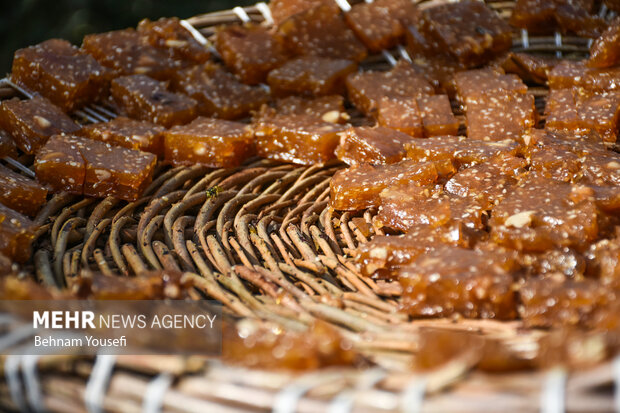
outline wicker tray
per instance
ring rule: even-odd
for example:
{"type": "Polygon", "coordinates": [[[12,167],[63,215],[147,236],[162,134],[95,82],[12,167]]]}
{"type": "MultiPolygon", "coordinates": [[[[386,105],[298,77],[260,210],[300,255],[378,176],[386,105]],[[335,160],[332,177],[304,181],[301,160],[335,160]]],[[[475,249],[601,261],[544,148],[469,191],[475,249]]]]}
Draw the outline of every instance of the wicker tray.
{"type": "MultiPolygon", "coordinates": [[[[433,319],[411,321],[398,310],[400,284],[376,281],[361,276],[351,262],[349,252],[382,230],[372,226],[373,209],[356,214],[331,212],[327,207],[330,177],[342,166],[338,164],[303,167],[256,159],[239,168],[214,170],[201,166],[171,168],[160,166],[153,182],[139,201],[128,203],[110,198],[101,200],[56,194],[34,220],[41,225],[32,262],[27,267],[44,284],[62,286],[67,277],[77,277],[82,267],[122,276],[158,268],[188,271],[205,294],[222,302],[226,312],[254,323],[301,330],[314,318],[330,323],[352,341],[354,348],[377,366],[366,369],[327,369],[305,374],[250,370],[223,365],[217,361],[197,358],[100,356],[96,358],[45,357],[8,357],[4,364],[5,381],[0,385],[0,407],[17,410],[90,411],[152,411],[191,412],[218,411],[334,412],[392,410],[435,412],[464,411],[620,411],[620,403],[614,399],[613,385],[620,374],[619,363],[604,362],[590,369],[570,372],[564,369],[492,375],[472,370],[479,356],[473,349],[437,370],[417,375],[408,371],[421,328],[474,331],[505,346],[516,359],[530,360],[544,331],[525,331],[517,321],[433,319]],[[283,289],[295,299],[287,304],[277,302],[273,287],[283,289]],[[207,189],[217,187],[220,192],[214,198],[207,189]]],[[[198,38],[209,37],[217,25],[250,20],[272,24],[267,4],[202,15],[186,20],[198,38]]],[[[530,37],[525,33],[515,33],[513,49],[582,57],[588,52],[588,40],[575,37],[530,37]]],[[[409,58],[401,48],[371,57],[361,65],[366,68],[387,68],[399,58],[409,58]]],[[[116,115],[107,107],[93,106],[74,113],[83,122],[105,121],[116,115]]],[[[6,79],[0,88],[0,99],[25,93],[6,79]]],[[[514,2],[490,1],[490,5],[507,18],[514,2]]],[[[532,88],[541,116],[547,90],[532,88]]],[[[9,161],[30,175],[30,158],[9,161]]],[[[351,112],[354,123],[360,114],[351,112]]]]}

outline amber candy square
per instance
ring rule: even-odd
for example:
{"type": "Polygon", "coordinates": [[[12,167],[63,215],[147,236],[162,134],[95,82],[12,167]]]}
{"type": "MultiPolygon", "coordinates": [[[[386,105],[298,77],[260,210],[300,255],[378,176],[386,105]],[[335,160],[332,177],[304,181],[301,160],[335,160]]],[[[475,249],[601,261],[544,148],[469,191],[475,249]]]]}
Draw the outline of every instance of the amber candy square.
{"type": "Polygon", "coordinates": [[[598,132],[605,142],[616,142],[618,126],[618,119],[620,115],[620,90],[615,92],[604,92],[594,93],[582,90],[577,93],[576,100],[579,117],[584,127],[598,132]]]}
{"type": "Polygon", "coordinates": [[[587,279],[579,281],[550,278],[527,280],[519,291],[522,304],[519,313],[527,327],[549,327],[586,326],[595,311],[604,307],[614,298],[608,288],[593,280],[587,279]]]}
{"type": "Polygon", "coordinates": [[[157,160],[156,156],[150,153],[119,147],[115,147],[105,143],[84,138],[80,138],[80,151],[85,163],[84,196],[103,197],[112,196],[129,201],[135,201],[151,182],[154,172],[155,165],[157,160]]]}
{"type": "Polygon", "coordinates": [[[318,6],[326,6],[331,8],[334,13],[341,13],[337,3],[332,0],[273,0],[269,2],[269,7],[276,26],[278,25],[289,17],[308,10],[318,6]]]}
{"type": "Polygon", "coordinates": [[[165,160],[174,165],[190,165],[198,163],[213,167],[234,167],[240,165],[255,152],[253,133],[249,126],[238,122],[198,117],[189,124],[175,127],[165,132],[165,160]]]}
{"type": "Polygon", "coordinates": [[[579,116],[572,88],[564,89],[551,89],[547,98],[545,110],[546,117],[545,124],[545,129],[556,130],[561,130],[565,129],[572,130],[579,128],[579,116]]]}
{"type": "Polygon", "coordinates": [[[352,30],[347,27],[343,17],[330,6],[321,5],[290,16],[278,26],[278,31],[283,37],[285,45],[290,52],[296,55],[311,55],[358,61],[363,60],[367,54],[366,48],[357,38],[352,30]]]}
{"type": "Polygon", "coordinates": [[[412,263],[424,253],[445,245],[468,247],[473,246],[477,240],[476,236],[461,224],[448,225],[439,227],[433,227],[429,225],[420,224],[411,226],[403,236],[376,236],[368,242],[359,245],[355,259],[360,266],[362,274],[366,276],[374,276],[384,278],[394,278],[400,268],[412,263]]]}
{"type": "Polygon", "coordinates": [[[414,3],[407,0],[377,0],[370,3],[359,3],[354,5],[350,11],[345,14],[345,20],[350,27],[369,50],[375,53],[385,49],[389,49],[395,47],[404,35],[407,26],[412,23],[417,19],[419,13],[414,3]]]}
{"type": "Polygon", "coordinates": [[[485,162],[465,169],[455,174],[445,185],[445,190],[449,193],[463,198],[472,197],[476,198],[483,197],[489,200],[492,204],[499,202],[511,189],[517,182],[518,177],[525,172],[527,162],[525,159],[516,157],[511,155],[499,155],[485,162]]]}
{"type": "Polygon", "coordinates": [[[153,46],[168,51],[175,60],[185,60],[197,63],[203,63],[210,59],[210,53],[206,47],[198,42],[190,32],[186,28],[182,26],[180,20],[176,17],[162,18],[156,21],[152,21],[145,19],[139,22],[137,29],[138,33],[145,38],[148,43],[153,46]]]}
{"type": "Polygon", "coordinates": [[[52,135],[60,133],[73,133],[81,128],[59,108],[53,104],[48,99],[38,96],[28,100],[13,99],[0,102],[0,127],[7,131],[21,150],[29,154],[35,153],[46,141],[52,135]]]}
{"type": "Polygon", "coordinates": [[[441,186],[431,187],[422,187],[415,184],[405,184],[389,186],[380,193],[380,208],[376,219],[381,225],[395,230],[406,231],[416,225],[427,225],[438,227],[452,222],[459,223],[471,228],[481,228],[483,215],[489,204],[485,196],[462,199],[444,192],[441,186]]]}
{"type": "Polygon", "coordinates": [[[519,183],[493,210],[490,225],[492,229],[491,235],[496,243],[519,250],[528,251],[545,251],[557,246],[581,249],[588,243],[596,239],[598,234],[597,217],[597,208],[591,190],[586,189],[584,195],[584,187],[544,177],[531,171],[519,183]]]}
{"type": "Polygon", "coordinates": [[[35,162],[35,168],[38,180],[47,184],[56,190],[98,197],[112,196],[131,201],[136,200],[151,181],[156,161],[155,155],[121,147],[113,147],[108,144],[86,138],[67,135],[54,135],[38,153],[35,162]]]}
{"type": "Polygon", "coordinates": [[[269,93],[260,86],[251,86],[243,84],[232,74],[228,72],[221,66],[210,63],[194,66],[187,69],[178,71],[173,78],[173,85],[175,89],[191,97],[199,102],[198,109],[200,115],[207,116],[212,116],[224,119],[236,119],[246,116],[252,111],[257,110],[269,100],[269,93]]]}
{"type": "Polygon", "coordinates": [[[555,6],[554,1],[544,0],[516,0],[515,7],[510,19],[510,24],[516,27],[524,29],[533,34],[543,34],[553,32],[556,24],[553,14],[555,10],[555,6]]]}
{"type": "Polygon", "coordinates": [[[584,180],[595,185],[611,185],[616,186],[620,185],[620,155],[611,151],[605,151],[607,152],[597,154],[594,156],[590,156],[586,155],[581,157],[581,159],[583,170],[584,180]]]}
{"type": "Polygon", "coordinates": [[[458,135],[459,123],[453,113],[449,99],[447,95],[431,95],[417,98],[417,104],[422,118],[423,134],[425,138],[436,136],[458,135]]]}
{"type": "Polygon", "coordinates": [[[79,194],[83,194],[83,189],[86,165],[81,153],[81,146],[84,139],[82,139],[69,135],[54,135],[47,142],[37,153],[35,163],[35,169],[37,180],[48,185],[57,192],[64,191],[79,194]]]}
{"type": "Polygon", "coordinates": [[[423,131],[422,118],[415,98],[394,97],[384,96],[379,102],[377,114],[377,121],[379,125],[403,132],[413,137],[418,138],[423,137],[423,131]]]}
{"type": "Polygon", "coordinates": [[[150,122],[137,120],[120,116],[107,122],[85,125],[77,134],[88,138],[110,144],[114,146],[119,146],[131,149],[140,150],[153,153],[159,156],[163,155],[163,134],[165,128],[150,122]]]}
{"type": "Polygon", "coordinates": [[[303,114],[292,114],[288,115],[280,114],[269,108],[265,108],[255,122],[255,133],[258,156],[282,161],[305,165],[323,163],[335,158],[335,150],[339,141],[339,133],[345,129],[345,125],[319,120],[312,116],[303,114]]]}
{"type": "Polygon", "coordinates": [[[144,75],[132,75],[113,79],[111,87],[111,93],[114,99],[130,117],[148,121],[168,127],[187,123],[196,117],[197,101],[187,96],[169,91],[167,82],[160,82],[144,75]]]}
{"type": "Polygon", "coordinates": [[[157,48],[152,46],[145,41],[142,35],[132,28],[96,34],[90,34],[85,36],[81,47],[85,52],[93,56],[100,64],[113,70],[117,76],[137,74],[147,75],[156,79],[165,80],[176,70],[187,65],[186,62],[170,59],[170,53],[166,50],[157,48]]]}
{"type": "Polygon", "coordinates": [[[620,91],[620,67],[612,67],[610,68],[596,69],[594,68],[588,69],[583,79],[584,88],[594,91],[602,92],[606,91],[611,92],[616,92],[620,91]]]}
{"type": "Polygon", "coordinates": [[[356,70],[357,65],[354,61],[343,59],[330,58],[314,56],[307,56],[290,60],[278,68],[270,72],[267,78],[267,81],[274,95],[284,96],[294,94],[317,96],[336,94],[342,94],[345,90],[345,80],[348,75],[356,70]]]}
{"type": "Polygon", "coordinates": [[[558,64],[549,72],[548,79],[548,84],[551,89],[557,89],[570,88],[574,86],[585,86],[585,78],[588,70],[583,61],[578,61],[564,60],[558,64]]]}
{"type": "Polygon", "coordinates": [[[32,91],[40,93],[67,112],[102,98],[107,93],[111,74],[109,70],[101,65],[92,57],[64,40],[56,39],[51,39],[37,45],[17,50],[14,55],[11,78],[14,82],[23,86],[32,91]]]}
{"type": "Polygon", "coordinates": [[[412,139],[410,135],[388,128],[379,126],[375,127],[352,127],[341,133],[340,143],[336,150],[336,154],[339,159],[349,165],[354,165],[363,163],[376,164],[385,164],[398,162],[404,158],[405,154],[404,144],[412,139]]]}
{"type": "Polygon", "coordinates": [[[603,32],[601,36],[594,40],[590,48],[590,56],[587,63],[589,67],[602,68],[617,66],[620,62],[620,50],[617,45],[620,44],[620,21],[616,20],[603,32]]]}
{"type": "Polygon", "coordinates": [[[392,164],[375,166],[368,164],[360,164],[337,172],[333,177],[330,183],[331,193],[330,206],[337,210],[358,210],[380,205],[380,200],[379,194],[387,187],[401,183],[414,183],[420,185],[426,185],[435,182],[438,177],[438,171],[436,165],[432,162],[420,162],[407,160],[392,164]]]}
{"type": "Polygon", "coordinates": [[[275,103],[277,113],[285,115],[307,115],[326,122],[335,123],[344,123],[351,118],[345,109],[343,96],[337,95],[328,95],[314,98],[307,98],[296,96],[290,96],[285,98],[277,99],[275,103]]]}
{"type": "Polygon", "coordinates": [[[546,110],[547,114],[546,127],[551,130],[566,130],[583,131],[592,130],[597,132],[605,142],[615,142],[617,137],[618,119],[620,112],[620,92],[593,92],[583,89],[568,89],[552,90],[548,97],[546,110]]]}
{"type": "Polygon", "coordinates": [[[403,288],[403,307],[410,315],[420,317],[444,317],[457,313],[468,318],[490,318],[503,320],[514,319],[516,315],[516,299],[513,287],[513,273],[518,267],[513,255],[499,251],[494,252],[471,250],[459,247],[445,246],[428,253],[418,259],[412,264],[399,270],[399,281],[403,288]]]}
{"type": "Polygon", "coordinates": [[[468,139],[464,137],[448,136],[442,136],[425,139],[412,139],[409,143],[405,144],[408,158],[418,161],[441,160],[447,159],[453,161],[457,167],[468,167],[486,161],[499,154],[516,154],[518,147],[516,143],[508,140],[495,142],[491,141],[481,141],[468,139]]]}
{"type": "Polygon", "coordinates": [[[41,207],[45,204],[48,190],[36,181],[19,174],[4,166],[0,165],[0,202],[6,206],[28,216],[35,216],[41,207]]]}
{"type": "Polygon", "coordinates": [[[605,21],[592,12],[595,4],[593,0],[578,0],[574,1],[554,0],[517,0],[510,21],[511,25],[528,30],[531,34],[549,34],[559,30],[563,33],[571,32],[584,37],[598,37],[606,25],[605,21]]]}
{"type": "Polygon", "coordinates": [[[349,99],[359,110],[368,115],[377,110],[380,100],[385,96],[411,98],[416,98],[421,96],[434,94],[434,88],[425,77],[417,72],[413,66],[405,61],[400,61],[389,71],[370,71],[357,73],[349,75],[346,82],[349,99]]]}
{"type": "Polygon", "coordinates": [[[261,25],[229,25],[218,29],[215,40],[215,46],[227,67],[240,78],[242,82],[249,84],[257,84],[265,81],[269,72],[279,66],[287,60],[287,56],[282,39],[275,33],[261,25]]]}
{"type": "Polygon", "coordinates": [[[523,53],[516,53],[510,52],[501,62],[501,68],[507,73],[512,73],[518,75],[524,82],[534,83],[544,85],[546,84],[551,70],[562,61],[554,57],[542,56],[523,53]]]}
{"type": "Polygon", "coordinates": [[[537,116],[533,95],[519,94],[499,94],[476,99],[467,99],[466,106],[467,135],[471,139],[496,141],[508,139],[518,140],[525,130],[536,126],[537,116]]]}
{"type": "Polygon", "coordinates": [[[0,203],[0,252],[15,261],[23,263],[29,260],[31,255],[31,244],[34,237],[35,225],[30,219],[16,211],[0,203]]]}
{"type": "Polygon", "coordinates": [[[425,9],[422,13],[422,31],[435,39],[444,50],[448,50],[461,63],[470,67],[485,63],[495,56],[508,50],[512,44],[511,27],[483,2],[475,1],[461,1],[454,3],[447,3],[425,9]]]}
{"type": "Polygon", "coordinates": [[[519,77],[513,74],[506,75],[502,74],[491,68],[485,68],[460,72],[456,73],[454,77],[458,95],[461,102],[466,102],[467,99],[474,98],[479,98],[482,96],[492,96],[497,94],[518,93],[523,94],[527,92],[527,86],[523,83],[519,77]]]}
{"type": "Polygon", "coordinates": [[[579,180],[582,176],[582,166],[580,157],[577,154],[558,145],[547,145],[543,147],[536,147],[529,151],[528,155],[530,166],[530,170],[538,172],[543,176],[565,182],[574,182],[579,180]]]}

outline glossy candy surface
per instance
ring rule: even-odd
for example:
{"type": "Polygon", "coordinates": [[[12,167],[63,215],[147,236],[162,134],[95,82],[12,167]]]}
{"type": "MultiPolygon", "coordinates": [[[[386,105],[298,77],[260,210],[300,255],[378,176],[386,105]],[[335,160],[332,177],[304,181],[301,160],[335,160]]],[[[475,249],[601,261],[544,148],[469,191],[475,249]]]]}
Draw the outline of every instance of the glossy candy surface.
{"type": "Polygon", "coordinates": [[[110,71],[101,65],[91,56],[64,40],[52,39],[33,46],[15,51],[11,75],[11,79],[16,83],[23,86],[32,91],[40,93],[67,112],[103,98],[107,94],[111,75],[110,71]]]}
{"type": "Polygon", "coordinates": [[[148,121],[168,127],[187,123],[196,117],[197,102],[193,99],[181,94],[168,91],[167,82],[159,82],[144,75],[133,75],[113,79],[111,89],[111,94],[118,105],[130,116],[142,120],[148,121]]]}
{"type": "Polygon", "coordinates": [[[35,153],[53,134],[75,132],[81,128],[58,107],[53,104],[47,99],[36,95],[33,99],[25,100],[14,99],[2,101],[0,105],[0,126],[12,137],[19,149],[30,154],[35,153]]]}
{"type": "Polygon", "coordinates": [[[232,121],[199,117],[189,124],[172,128],[164,133],[165,160],[174,165],[192,165],[198,163],[213,167],[223,168],[238,166],[255,152],[253,133],[247,125],[232,121]]]}

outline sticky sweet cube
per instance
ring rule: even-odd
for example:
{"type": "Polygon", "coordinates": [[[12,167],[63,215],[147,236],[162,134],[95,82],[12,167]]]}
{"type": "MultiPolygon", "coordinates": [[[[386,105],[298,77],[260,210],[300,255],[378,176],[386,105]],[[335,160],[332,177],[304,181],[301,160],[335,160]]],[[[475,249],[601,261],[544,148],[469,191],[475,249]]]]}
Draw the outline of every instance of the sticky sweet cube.
{"type": "Polygon", "coordinates": [[[16,211],[0,203],[0,252],[13,260],[22,263],[28,261],[31,255],[31,244],[34,238],[35,225],[30,219],[16,211]]]}
{"type": "Polygon", "coordinates": [[[290,60],[278,68],[271,71],[267,77],[267,81],[274,95],[283,96],[294,94],[298,94],[314,96],[318,96],[344,93],[345,89],[345,80],[348,75],[356,70],[357,66],[355,62],[350,60],[311,56],[307,56],[290,60]]]}
{"type": "Polygon", "coordinates": [[[336,150],[336,154],[338,159],[350,165],[355,165],[363,163],[378,164],[385,164],[397,162],[403,159],[406,153],[404,148],[404,144],[410,141],[411,137],[404,133],[391,129],[379,126],[375,127],[351,127],[341,133],[340,143],[336,150]]]}
{"type": "Polygon", "coordinates": [[[554,57],[534,55],[526,53],[510,52],[501,63],[501,68],[507,73],[512,73],[517,75],[525,82],[534,83],[544,85],[546,84],[550,73],[553,68],[562,61],[554,57]]]}
{"type": "Polygon", "coordinates": [[[333,0],[273,0],[269,2],[269,6],[275,25],[278,25],[289,17],[302,12],[318,6],[326,6],[331,8],[334,13],[338,13],[341,11],[333,0]]]}
{"type": "Polygon", "coordinates": [[[594,40],[590,49],[590,56],[587,63],[588,67],[601,68],[605,68],[620,65],[620,50],[618,46],[620,43],[620,22],[615,21],[603,32],[601,36],[594,40]]]}
{"type": "Polygon", "coordinates": [[[583,80],[584,88],[594,91],[601,92],[620,92],[620,67],[612,67],[610,68],[604,68],[600,69],[594,68],[590,68],[587,70],[583,80]]]}
{"type": "Polygon", "coordinates": [[[152,46],[162,49],[170,53],[171,57],[176,60],[203,63],[210,59],[211,54],[205,46],[198,42],[194,37],[181,23],[177,17],[171,17],[169,18],[162,18],[156,21],[152,21],[145,19],[139,22],[137,29],[138,33],[152,46]]]}
{"type": "Polygon", "coordinates": [[[329,95],[313,98],[305,98],[297,96],[290,96],[285,98],[277,99],[275,103],[277,113],[288,115],[292,114],[301,115],[307,115],[326,122],[335,123],[344,123],[351,118],[346,111],[344,105],[344,98],[339,95],[329,95]]]}
{"type": "Polygon", "coordinates": [[[333,177],[330,183],[330,206],[337,210],[359,210],[380,205],[380,193],[386,188],[401,183],[414,183],[420,186],[430,184],[436,181],[438,177],[437,166],[432,162],[419,162],[408,160],[404,160],[393,164],[381,165],[360,164],[337,172],[333,177]]]}
{"type": "Polygon", "coordinates": [[[277,113],[266,107],[255,122],[255,133],[258,156],[282,161],[305,165],[323,163],[335,158],[334,152],[339,141],[339,133],[345,129],[345,125],[319,120],[312,116],[301,114],[294,114],[286,115],[277,113]]]}
{"type": "Polygon", "coordinates": [[[140,150],[161,156],[163,153],[163,133],[165,128],[150,122],[137,120],[121,116],[119,116],[107,122],[103,122],[86,125],[76,134],[83,136],[115,146],[119,146],[131,149],[140,150]]]}
{"type": "Polygon", "coordinates": [[[36,96],[29,100],[22,100],[14,99],[3,101],[0,105],[0,127],[7,131],[21,150],[29,154],[35,153],[46,141],[50,136],[60,133],[73,133],[81,128],[59,108],[53,104],[48,99],[36,96]]]}
{"type": "Polygon", "coordinates": [[[69,135],[53,135],[37,153],[35,163],[35,169],[37,180],[48,185],[56,192],[66,191],[72,193],[83,194],[83,190],[86,165],[81,153],[82,139],[69,135]]]}
{"type": "Polygon", "coordinates": [[[113,79],[111,86],[111,94],[118,105],[131,117],[152,122],[167,127],[187,123],[196,117],[197,102],[188,96],[168,91],[167,82],[160,82],[144,75],[132,75],[113,79]]]}
{"type": "Polygon", "coordinates": [[[605,142],[615,142],[617,137],[618,121],[620,114],[620,92],[593,92],[578,88],[552,90],[548,96],[546,109],[547,117],[545,125],[548,130],[567,130],[582,131],[592,130],[597,132],[605,142]]]}
{"type": "Polygon", "coordinates": [[[411,316],[426,317],[449,316],[456,313],[468,318],[490,318],[503,320],[514,319],[516,315],[516,299],[513,287],[513,273],[518,267],[513,255],[499,251],[494,252],[473,250],[451,246],[444,246],[422,256],[410,265],[399,270],[399,281],[403,288],[403,307],[411,316]]]}
{"type": "Polygon", "coordinates": [[[284,63],[287,57],[282,40],[279,36],[263,26],[255,25],[229,25],[219,29],[216,34],[215,45],[227,68],[237,75],[242,82],[249,84],[257,84],[265,81],[269,72],[284,63]]]}
{"type": "Polygon", "coordinates": [[[404,61],[400,61],[389,71],[369,71],[352,74],[348,76],[346,82],[348,95],[350,100],[359,110],[368,115],[372,114],[378,108],[380,100],[385,96],[393,97],[416,98],[421,96],[434,94],[434,88],[423,75],[419,74],[412,65],[404,61]]]}
{"type": "Polygon", "coordinates": [[[172,128],[164,133],[165,160],[174,165],[190,165],[198,163],[213,167],[234,167],[240,165],[249,157],[254,154],[255,150],[252,130],[246,125],[238,122],[198,117],[189,124],[172,128]]]}
{"type": "Polygon", "coordinates": [[[6,167],[0,165],[0,203],[18,212],[28,216],[35,216],[41,207],[45,204],[48,191],[40,184],[34,180],[17,173],[6,167]]]}
{"type": "Polygon", "coordinates": [[[173,78],[173,85],[176,90],[189,96],[199,102],[198,109],[199,114],[205,116],[211,116],[228,120],[241,118],[258,109],[269,100],[269,93],[260,86],[251,86],[243,84],[232,74],[228,72],[221,66],[210,63],[194,66],[187,69],[178,71],[173,78]]]}
{"type": "Polygon", "coordinates": [[[111,74],[109,70],[101,65],[91,56],[85,53],[65,40],[51,39],[37,45],[17,50],[14,55],[11,78],[16,83],[23,86],[32,91],[40,93],[52,102],[68,112],[98,100],[107,94],[111,74]]]}
{"type": "Polygon", "coordinates": [[[560,0],[517,0],[509,24],[519,28],[525,29],[534,34],[550,34],[557,30],[563,33],[574,33],[581,36],[593,38],[599,36],[606,26],[605,21],[593,12],[595,2],[591,0],[566,1],[560,0]]]}
{"type": "Polygon", "coordinates": [[[355,259],[360,266],[363,275],[384,278],[396,278],[399,269],[412,263],[421,255],[444,245],[453,245],[467,248],[473,246],[475,239],[463,225],[459,224],[437,227],[422,224],[411,226],[403,236],[375,236],[368,242],[359,245],[355,259]]]}
{"type": "Polygon", "coordinates": [[[585,86],[585,80],[588,69],[582,61],[563,60],[550,71],[548,77],[548,84],[551,89],[557,89],[570,88],[574,86],[585,86]]]}
{"type": "Polygon", "coordinates": [[[582,186],[562,182],[529,172],[511,192],[504,197],[494,209],[490,222],[492,239],[498,244],[524,251],[545,251],[555,246],[564,247],[582,248],[588,243],[596,239],[598,234],[597,217],[597,209],[593,196],[582,196],[582,186]]]}
{"type": "Polygon", "coordinates": [[[427,225],[438,227],[452,222],[461,223],[468,227],[475,228],[482,228],[482,217],[488,205],[486,197],[457,198],[445,192],[441,187],[422,187],[414,184],[405,184],[389,186],[380,193],[380,208],[376,219],[381,225],[395,230],[406,231],[416,225],[427,225]]]}
{"type": "Polygon", "coordinates": [[[427,138],[435,136],[441,136],[458,135],[459,123],[453,113],[449,99],[447,95],[430,95],[417,98],[417,104],[422,120],[423,132],[423,136],[427,138]]]}
{"type": "Polygon", "coordinates": [[[166,80],[174,71],[187,66],[187,62],[171,59],[169,51],[151,46],[144,39],[142,35],[132,28],[96,34],[90,34],[85,36],[81,47],[84,51],[92,56],[102,65],[113,70],[116,76],[139,74],[147,75],[160,80],[166,80]]]}
{"type": "Polygon", "coordinates": [[[111,196],[130,201],[136,201],[152,180],[157,159],[153,154],[120,147],[116,147],[97,141],[88,140],[87,142],[82,141],[81,153],[86,165],[84,185],[84,196],[103,197],[111,196]]]}
{"type": "Polygon", "coordinates": [[[485,68],[460,72],[456,73],[454,77],[459,100],[464,103],[468,99],[499,94],[516,93],[523,94],[527,92],[527,86],[523,83],[519,77],[513,74],[508,75],[502,74],[491,68],[485,68]]]}
{"type": "Polygon", "coordinates": [[[520,310],[520,315],[527,327],[551,327],[584,326],[598,309],[604,308],[613,298],[608,289],[593,280],[587,279],[580,281],[547,278],[543,279],[529,279],[520,289],[520,295],[522,303],[520,310]]]}
{"type": "Polygon", "coordinates": [[[369,50],[375,53],[385,49],[390,49],[396,46],[403,37],[407,26],[412,23],[417,19],[419,13],[414,3],[407,0],[378,0],[370,3],[366,2],[355,4],[350,11],[345,14],[345,19],[348,25],[369,50]]]}
{"type": "Polygon", "coordinates": [[[57,191],[65,191],[88,196],[101,197],[112,196],[134,202],[151,182],[157,158],[153,154],[111,145],[86,138],[68,135],[54,135],[38,153],[35,162],[35,170],[39,181],[48,184],[57,191]]]}
{"type": "Polygon", "coordinates": [[[363,44],[359,41],[352,30],[348,28],[342,16],[330,6],[321,5],[305,10],[289,17],[279,25],[278,31],[283,37],[286,48],[294,55],[310,55],[360,61],[366,57],[367,51],[363,44]]]}
{"type": "Polygon", "coordinates": [[[481,98],[471,98],[466,100],[466,112],[467,134],[469,139],[498,141],[508,139],[519,139],[523,132],[536,126],[537,114],[533,95],[525,94],[499,94],[491,96],[485,96],[481,98]]]}
{"type": "Polygon", "coordinates": [[[464,137],[448,136],[444,136],[425,139],[412,139],[409,143],[405,144],[408,158],[417,161],[450,160],[459,168],[463,167],[467,167],[484,162],[499,154],[516,154],[518,146],[515,142],[507,141],[481,141],[468,139],[464,137]]]}
{"type": "Polygon", "coordinates": [[[485,162],[465,169],[456,173],[451,179],[446,182],[445,187],[446,192],[464,198],[472,197],[476,198],[485,197],[492,204],[499,202],[511,189],[517,182],[518,177],[525,172],[527,162],[525,159],[516,157],[511,155],[498,155],[485,162]]]}
{"type": "Polygon", "coordinates": [[[429,7],[422,12],[421,22],[422,32],[435,39],[443,49],[448,51],[461,63],[469,67],[476,66],[487,62],[494,57],[508,50],[512,43],[511,28],[500,16],[482,2],[474,1],[461,1],[459,2],[441,4],[435,7],[429,7]]]}
{"type": "Polygon", "coordinates": [[[421,115],[415,98],[394,97],[384,96],[379,102],[379,104],[376,118],[379,125],[393,129],[407,134],[413,137],[419,138],[423,137],[423,128],[421,115]]]}

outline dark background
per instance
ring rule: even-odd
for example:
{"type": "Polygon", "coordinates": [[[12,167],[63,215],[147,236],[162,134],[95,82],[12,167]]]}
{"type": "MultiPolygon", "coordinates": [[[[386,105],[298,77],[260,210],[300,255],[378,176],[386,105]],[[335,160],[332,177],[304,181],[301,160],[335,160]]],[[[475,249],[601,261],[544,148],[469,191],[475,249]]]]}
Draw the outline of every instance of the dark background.
{"type": "Polygon", "coordinates": [[[85,34],[125,28],[130,26],[135,27],[142,18],[156,19],[160,17],[176,16],[186,18],[207,12],[228,9],[238,6],[246,6],[255,3],[259,0],[97,0],[10,0],[0,2],[3,6],[0,17],[0,78],[10,71],[13,52],[19,48],[38,43],[44,40],[55,37],[66,39],[77,45],[81,45],[81,39],[85,34]]]}

